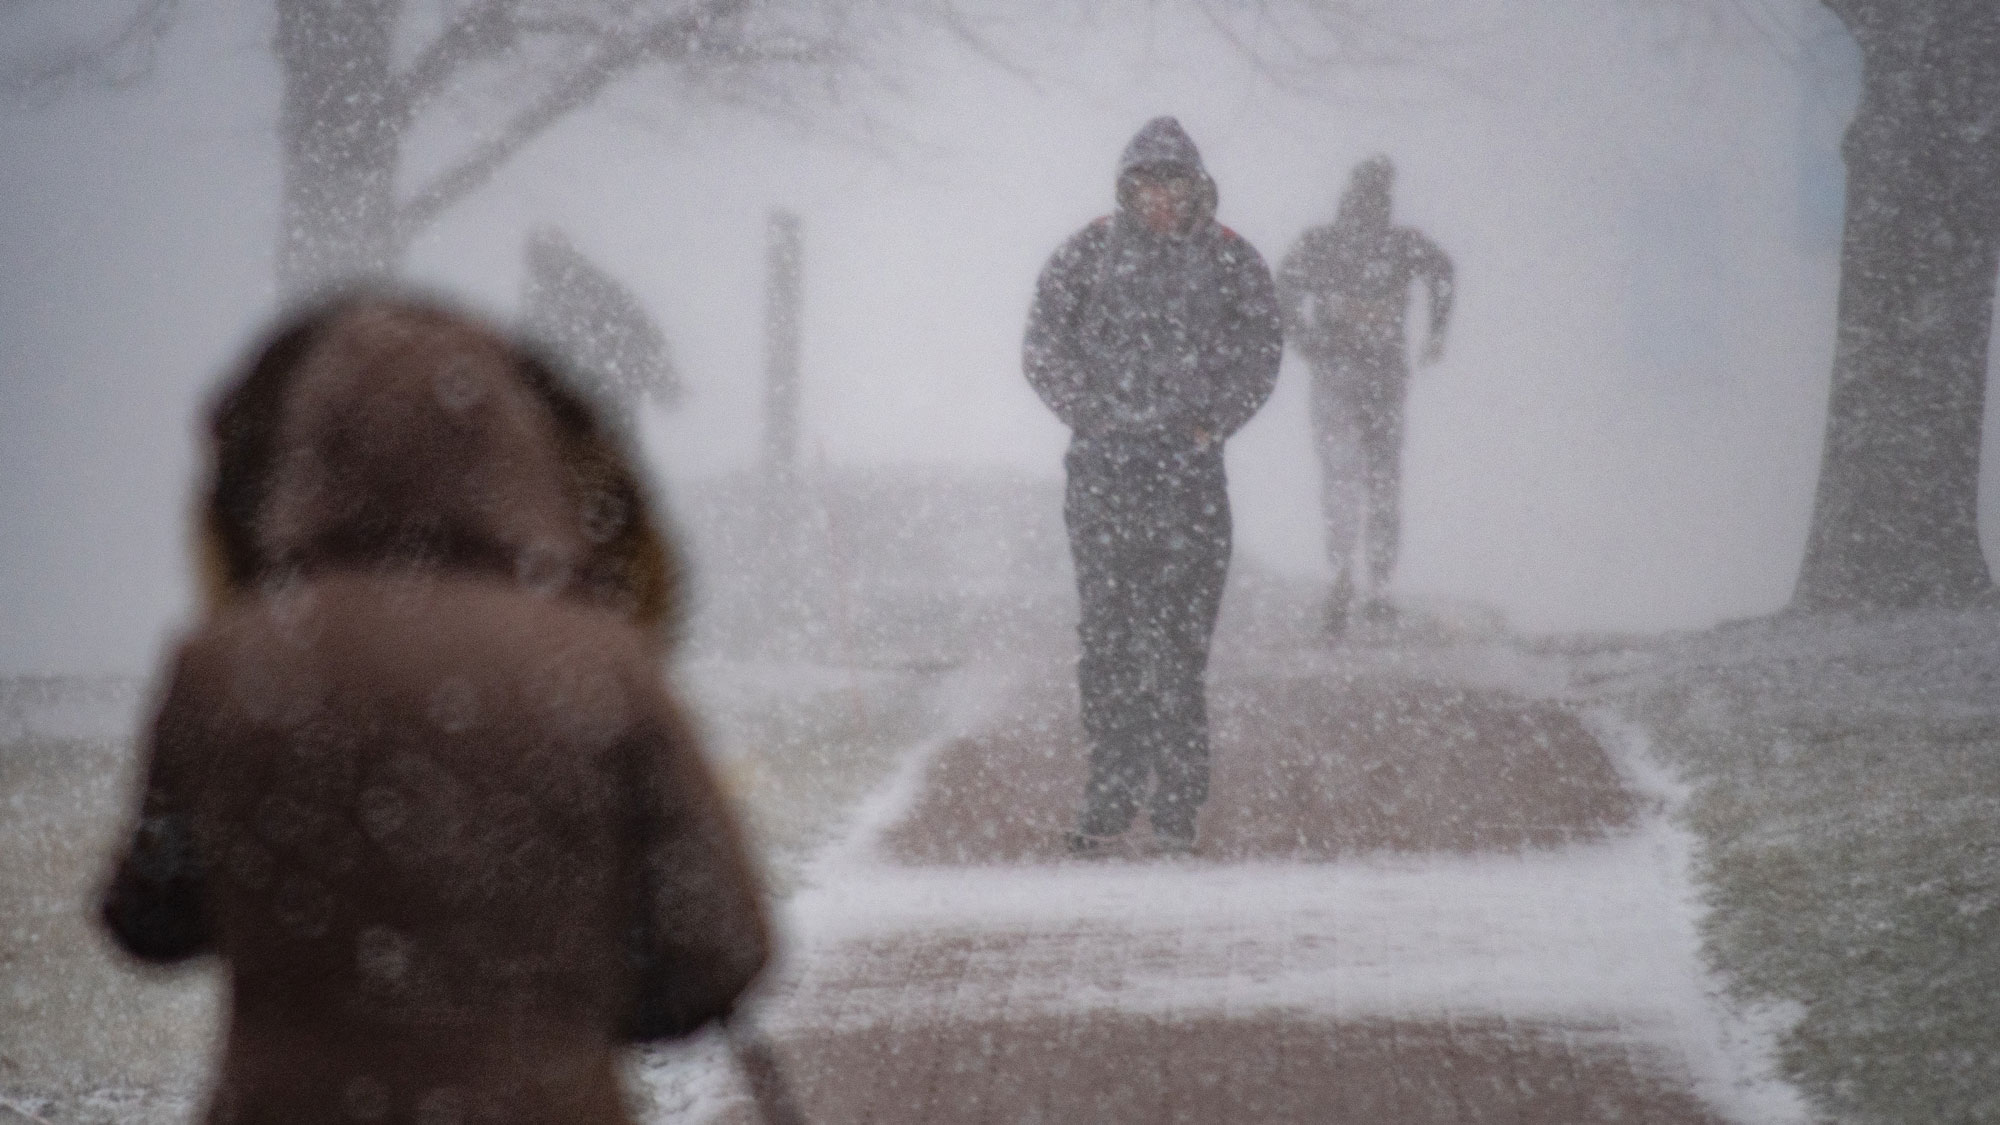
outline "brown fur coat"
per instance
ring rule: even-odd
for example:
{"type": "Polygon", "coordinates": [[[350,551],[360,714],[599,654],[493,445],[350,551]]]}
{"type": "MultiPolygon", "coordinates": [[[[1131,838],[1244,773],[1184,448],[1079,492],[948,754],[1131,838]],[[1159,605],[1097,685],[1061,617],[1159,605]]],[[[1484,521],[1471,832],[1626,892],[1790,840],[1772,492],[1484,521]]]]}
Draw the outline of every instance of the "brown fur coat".
{"type": "Polygon", "coordinates": [[[760,891],[734,821],[658,671],[674,599],[674,570],[630,465],[584,403],[511,342],[450,312],[393,300],[357,297],[325,306],[279,334],[221,399],[214,416],[214,483],[204,520],[213,575],[210,612],[175,654],[148,746],[142,809],[102,906],[108,928],[137,957],[164,962],[212,951],[227,963],[232,1010],[210,1121],[627,1121],[615,1065],[620,1043],[682,1034],[726,1013],[766,961],[770,942],[760,891]]]}

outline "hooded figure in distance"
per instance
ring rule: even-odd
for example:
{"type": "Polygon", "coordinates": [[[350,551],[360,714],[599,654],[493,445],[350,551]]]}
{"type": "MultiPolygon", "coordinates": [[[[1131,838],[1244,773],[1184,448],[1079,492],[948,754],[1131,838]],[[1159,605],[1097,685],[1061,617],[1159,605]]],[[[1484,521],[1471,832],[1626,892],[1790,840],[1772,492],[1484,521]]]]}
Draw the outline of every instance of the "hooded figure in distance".
{"type": "Polygon", "coordinates": [[[514,343],[447,310],[366,295],[324,305],[278,333],[220,398],[211,419],[213,481],[202,513],[209,582],[206,616],[174,652],[145,749],[142,806],[101,908],[105,925],[130,953],[160,963],[213,952],[229,973],[229,1025],[207,1117],[210,1122],[414,1121],[629,1122],[616,1063],[621,1044],[679,1035],[726,1014],[766,961],[770,944],[761,891],[735,822],[660,674],[676,597],[674,565],[630,462],[584,401],[514,343]]]}
{"type": "Polygon", "coordinates": [[[1091,223],[1059,247],[1040,275],[1024,338],[1024,371],[1033,388],[1073,433],[1066,459],[1065,514],[1081,601],[1078,683],[1091,763],[1082,814],[1067,844],[1076,855],[1096,854],[1125,831],[1145,801],[1158,848],[1181,855],[1194,848],[1197,810],[1207,796],[1209,752],[1204,674],[1232,546],[1222,444],[1260,408],[1275,386],[1283,342],[1271,274],[1254,247],[1215,221],[1217,190],[1190,138],[1173,117],[1148,121],[1118,162],[1116,213],[1091,223]]]}
{"type": "Polygon", "coordinates": [[[1397,560],[1400,537],[1400,472],[1409,373],[1405,326],[1412,282],[1421,278],[1427,289],[1430,322],[1419,360],[1429,364],[1441,358],[1454,296],[1452,260],[1423,232],[1390,222],[1394,166],[1387,156],[1375,156],[1355,166],[1333,223],[1307,230],[1282,261],[1278,283],[1288,336],[1304,355],[1312,374],[1311,411],[1322,480],[1322,510],[1334,583],[1324,619],[1328,633],[1337,637],[1346,630],[1357,589],[1354,554],[1365,532],[1365,614],[1384,617],[1390,610],[1383,596],[1397,560]]]}

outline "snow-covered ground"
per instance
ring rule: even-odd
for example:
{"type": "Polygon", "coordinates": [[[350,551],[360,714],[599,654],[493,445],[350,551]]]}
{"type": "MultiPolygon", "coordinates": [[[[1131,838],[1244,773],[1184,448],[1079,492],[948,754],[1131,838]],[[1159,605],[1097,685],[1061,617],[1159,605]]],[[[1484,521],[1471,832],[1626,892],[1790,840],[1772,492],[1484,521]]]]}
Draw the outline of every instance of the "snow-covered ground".
{"type": "MultiPolygon", "coordinates": [[[[1709,1100],[1749,1122],[1800,1116],[1792,1080],[1817,1120],[1983,1120],[2000,1101],[2000,1030],[1988,1016],[2000,955],[2000,615],[1986,610],[1754,625],[1656,638],[1565,638],[1372,652],[1356,659],[1457,664],[1469,678],[1564,695],[1580,707],[1648,807],[1637,828],[1603,843],[1544,853],[1426,860],[1363,857],[1320,866],[1171,864],[945,872],[886,864],[871,843],[907,800],[929,747],[982,719],[1007,685],[1005,665],[974,662],[952,669],[790,663],[698,652],[678,673],[706,715],[720,761],[787,868],[790,966],[762,1017],[783,1030],[787,997],[811,988],[816,953],[874,931],[913,927],[971,933],[1066,934],[1063,944],[1008,955],[1061,962],[1093,985],[1050,988],[973,974],[953,1003],[1195,1008],[1298,1007],[1334,1013],[1483,1012],[1588,1018],[1684,1054],[1709,1100]],[[1092,949],[1124,948],[1115,970],[1092,949]]],[[[216,995],[204,971],[157,979],[113,961],[88,926],[87,906],[123,805],[137,683],[8,681],[0,764],[5,913],[0,940],[0,1116],[20,1111],[51,1121],[182,1120],[197,1096],[216,995]]],[[[713,1039],[651,1052],[636,1073],[660,1113],[702,1115],[737,1096],[725,1050],[713,1039]]]]}
{"type": "Polygon", "coordinates": [[[1685,821],[1694,832],[1704,954],[1723,971],[1739,1004],[1785,1015],[1780,1060],[1824,1119],[1862,1123],[2000,1120],[2000,1022],[1992,1018],[1992,999],[2000,990],[2000,611],[1977,608],[1850,617],[1763,620],[1683,636],[1566,645],[1580,693],[1627,716],[1650,736],[1654,754],[1689,786],[1685,821]]]}
{"type": "MultiPolygon", "coordinates": [[[[1596,1028],[1605,1040],[1651,1044],[1685,1063],[1703,1100],[1741,1122],[1804,1121],[1798,1093],[1774,1077],[1772,1030],[1743,1019],[1699,954],[1689,835],[1674,819],[1681,792],[1649,757],[1643,733],[1607,710],[1595,716],[1600,735],[1648,806],[1637,826],[1607,841],[1542,852],[1471,856],[1370,856],[1329,864],[1214,864],[1200,861],[973,869],[896,866],[879,848],[887,828],[908,813],[931,757],[921,749],[858,809],[847,834],[820,855],[784,912],[792,954],[759,1018],[774,1032],[829,1031],[828,1020],[867,1023],[1095,1009],[1152,1014],[1292,1012],[1323,1020],[1491,1017],[1596,1028]],[[914,933],[976,949],[948,991],[914,990],[894,966],[856,968],[854,959],[914,933]]],[[[1409,656],[1432,672],[1456,665],[1468,681],[1550,689],[1550,663],[1488,644],[1454,653],[1353,654],[1358,661],[1409,656]]],[[[652,1067],[648,1078],[665,1103],[693,1106],[693,1090],[727,1089],[725,1054],[699,1051],[652,1067]]],[[[962,689],[951,724],[928,749],[988,722],[996,692],[1007,691],[1005,668],[962,689]]]]}

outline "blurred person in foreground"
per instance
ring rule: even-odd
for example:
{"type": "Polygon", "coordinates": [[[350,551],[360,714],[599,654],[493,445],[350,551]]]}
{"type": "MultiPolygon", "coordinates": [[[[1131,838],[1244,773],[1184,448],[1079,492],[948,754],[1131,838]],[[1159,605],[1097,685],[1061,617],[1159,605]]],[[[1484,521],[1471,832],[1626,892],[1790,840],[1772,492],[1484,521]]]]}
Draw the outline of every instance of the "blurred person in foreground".
{"type": "Polygon", "coordinates": [[[280,330],[220,397],[211,417],[212,482],[201,513],[209,592],[205,616],[173,654],[145,749],[143,795],[131,839],[102,902],[102,921],[132,955],[157,963],[213,952],[229,975],[228,1029],[208,1121],[629,1122],[617,1067],[620,1045],[681,1035],[727,1013],[766,961],[771,944],[761,892],[738,828],[661,673],[677,595],[675,565],[630,460],[584,401],[541,362],[489,328],[437,307],[364,294],[324,305],[280,330]]]}
{"type": "Polygon", "coordinates": [[[1062,244],[1040,274],[1026,330],[1023,365],[1028,381],[1073,434],[1066,458],[1065,516],[1081,601],[1078,685],[1091,762],[1081,817],[1066,843],[1074,855],[1099,854],[1129,827],[1151,784],[1149,816],[1158,851],[1186,855],[1195,848],[1197,810],[1207,796],[1209,749],[1204,674],[1232,547],[1222,444],[1260,408],[1274,388],[1282,350],[1280,319],[1269,269],[1252,245],[1216,221],[1217,190],[1192,141],[1174,118],[1160,116],[1141,128],[1118,161],[1115,214],[1096,220],[1062,244]]]}
{"type": "Polygon", "coordinates": [[[1324,618],[1328,634],[1337,637],[1346,631],[1356,597],[1355,554],[1365,532],[1364,616],[1383,618],[1390,610],[1384,596],[1399,550],[1401,460],[1409,373],[1405,323],[1412,282],[1421,278],[1427,288],[1430,327],[1418,358],[1426,365],[1440,360],[1453,300],[1453,264],[1440,248],[1420,231],[1390,223],[1394,163],[1379,154],[1355,166],[1332,224],[1307,229],[1284,258],[1277,278],[1287,336],[1306,358],[1312,376],[1311,405],[1315,445],[1320,460],[1322,512],[1334,583],[1324,618]]]}

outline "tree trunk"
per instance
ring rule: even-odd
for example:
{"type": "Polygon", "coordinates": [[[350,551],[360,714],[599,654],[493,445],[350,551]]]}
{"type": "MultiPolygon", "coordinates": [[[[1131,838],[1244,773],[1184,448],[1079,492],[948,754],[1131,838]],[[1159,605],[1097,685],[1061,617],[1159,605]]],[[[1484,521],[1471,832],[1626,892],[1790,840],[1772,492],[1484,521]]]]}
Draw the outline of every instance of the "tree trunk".
{"type": "Polygon", "coordinates": [[[392,103],[390,65],[397,3],[393,0],[278,0],[276,53],[284,77],[280,125],[282,187],[277,272],[281,295],[287,302],[301,300],[339,284],[385,276],[392,268],[395,212],[394,180],[403,121],[392,103]]]}
{"type": "Polygon", "coordinates": [[[1993,584],[1978,540],[1976,507],[1988,347],[2000,248],[2000,6],[1981,0],[1827,0],[1861,44],[1865,68],[1862,103],[1842,145],[1848,173],[1837,335],[1827,431],[1812,526],[1791,609],[1813,611],[1963,605],[1989,595],[1993,584]]]}

